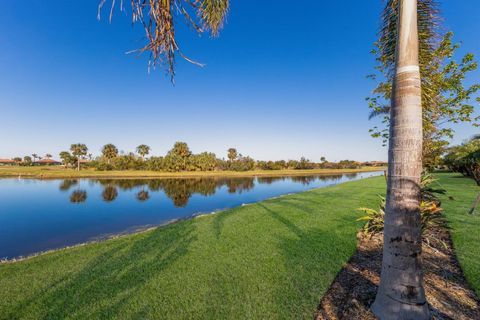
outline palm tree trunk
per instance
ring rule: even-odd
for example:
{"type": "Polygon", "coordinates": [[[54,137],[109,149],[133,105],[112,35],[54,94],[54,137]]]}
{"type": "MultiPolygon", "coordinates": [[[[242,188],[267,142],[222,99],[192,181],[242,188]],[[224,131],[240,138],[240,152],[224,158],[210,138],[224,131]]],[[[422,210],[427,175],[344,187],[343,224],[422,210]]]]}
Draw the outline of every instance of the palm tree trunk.
{"type": "Polygon", "coordinates": [[[77,162],[77,171],[80,171],[80,157],[78,157],[77,162]]]}
{"type": "Polygon", "coordinates": [[[399,0],[399,14],[398,33],[396,53],[396,72],[393,86],[390,125],[389,159],[383,256],[380,284],[372,310],[377,317],[382,320],[391,319],[399,320],[406,319],[431,319],[423,285],[423,276],[421,264],[421,234],[419,206],[420,202],[420,180],[422,169],[422,119],[420,74],[418,57],[419,51],[417,5],[417,0],[399,0]]]}

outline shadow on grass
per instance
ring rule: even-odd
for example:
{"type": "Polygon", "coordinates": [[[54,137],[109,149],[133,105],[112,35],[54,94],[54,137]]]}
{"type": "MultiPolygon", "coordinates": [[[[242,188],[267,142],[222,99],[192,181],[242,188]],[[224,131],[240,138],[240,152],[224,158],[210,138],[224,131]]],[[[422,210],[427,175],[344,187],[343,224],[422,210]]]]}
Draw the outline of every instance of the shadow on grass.
{"type": "Polygon", "coordinates": [[[276,221],[282,224],[291,232],[291,236],[282,236],[278,238],[280,251],[283,255],[285,266],[287,270],[287,278],[282,288],[290,294],[279,296],[286,300],[277,302],[279,307],[283,312],[296,319],[305,318],[311,319],[316,309],[318,302],[344,264],[355,251],[355,238],[347,234],[352,234],[352,224],[336,224],[332,227],[307,227],[302,222],[303,228],[292,221],[284,211],[294,209],[308,215],[316,214],[315,210],[306,206],[297,206],[288,200],[281,200],[280,205],[270,206],[262,204],[257,204],[264,210],[276,221]]]}
{"type": "MultiPolygon", "coordinates": [[[[188,223],[167,228],[160,228],[132,242],[123,241],[111,244],[109,249],[92,260],[80,271],[69,275],[43,291],[16,305],[5,319],[22,318],[24,311],[35,305],[48,305],[48,314],[36,315],[38,319],[64,319],[72,316],[85,319],[97,318],[101,319],[114,318],[122,314],[122,307],[151,279],[163,271],[188,252],[189,245],[196,239],[194,224],[188,223]]],[[[137,315],[142,319],[142,313],[147,314],[149,310],[144,310],[137,315]]]]}
{"type": "Polygon", "coordinates": [[[230,216],[236,212],[236,210],[234,209],[229,209],[231,210],[222,211],[216,214],[213,220],[213,223],[214,233],[217,240],[220,240],[222,232],[225,222],[230,216]]]}

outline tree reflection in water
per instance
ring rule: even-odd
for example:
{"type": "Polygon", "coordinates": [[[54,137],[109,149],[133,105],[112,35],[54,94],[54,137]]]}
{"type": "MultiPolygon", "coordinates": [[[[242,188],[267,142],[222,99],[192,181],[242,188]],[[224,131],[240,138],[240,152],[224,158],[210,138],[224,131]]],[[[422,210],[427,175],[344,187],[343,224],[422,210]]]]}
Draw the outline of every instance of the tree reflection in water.
{"type": "Polygon", "coordinates": [[[67,180],[63,180],[59,187],[59,190],[62,191],[66,191],[70,190],[71,187],[76,185],[78,184],[78,180],[74,179],[65,179],[67,180]]]}
{"type": "Polygon", "coordinates": [[[142,190],[138,192],[136,197],[137,199],[138,200],[142,202],[147,201],[150,197],[149,192],[144,190],[142,190]]]}
{"type": "Polygon", "coordinates": [[[84,190],[78,189],[74,191],[73,191],[71,195],[70,196],[70,202],[78,204],[78,203],[82,203],[86,201],[87,197],[87,192],[84,190]]]}
{"type": "Polygon", "coordinates": [[[102,197],[105,202],[109,202],[113,201],[117,198],[118,194],[117,188],[115,186],[111,185],[106,185],[108,186],[105,186],[103,191],[102,193],[102,197]]]}
{"type": "MultiPolygon", "coordinates": [[[[149,200],[152,192],[159,192],[163,191],[176,207],[185,207],[192,195],[197,194],[208,196],[215,194],[218,188],[226,187],[227,192],[232,194],[245,192],[251,190],[255,187],[255,182],[262,184],[271,184],[278,181],[284,181],[289,178],[294,182],[308,185],[317,180],[329,180],[334,181],[342,177],[334,174],[334,176],[329,175],[326,176],[257,177],[223,178],[212,177],[180,179],[182,178],[167,179],[97,179],[89,180],[89,183],[103,185],[102,197],[105,202],[111,202],[117,199],[119,190],[123,191],[138,190],[136,194],[136,199],[143,202],[149,200]]],[[[69,200],[73,203],[80,203],[86,201],[87,197],[87,192],[78,188],[71,195],[69,200]]],[[[58,188],[62,191],[67,191],[73,186],[79,185],[79,180],[68,179],[63,181],[58,188]]],[[[348,177],[353,178],[357,174],[349,174],[348,177]]]]}

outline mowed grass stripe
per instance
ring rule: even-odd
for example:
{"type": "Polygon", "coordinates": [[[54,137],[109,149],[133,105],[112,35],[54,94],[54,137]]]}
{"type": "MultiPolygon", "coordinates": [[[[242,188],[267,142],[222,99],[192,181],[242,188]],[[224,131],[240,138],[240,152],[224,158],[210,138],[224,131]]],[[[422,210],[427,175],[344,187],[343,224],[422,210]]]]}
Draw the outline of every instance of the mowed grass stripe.
{"type": "Polygon", "coordinates": [[[440,184],[447,190],[447,194],[442,197],[442,206],[448,221],[455,251],[460,264],[469,283],[479,296],[480,294],[480,208],[477,208],[477,213],[474,215],[469,214],[469,211],[480,189],[476,184],[473,179],[466,178],[459,174],[448,174],[442,173],[437,175],[440,184]]]}

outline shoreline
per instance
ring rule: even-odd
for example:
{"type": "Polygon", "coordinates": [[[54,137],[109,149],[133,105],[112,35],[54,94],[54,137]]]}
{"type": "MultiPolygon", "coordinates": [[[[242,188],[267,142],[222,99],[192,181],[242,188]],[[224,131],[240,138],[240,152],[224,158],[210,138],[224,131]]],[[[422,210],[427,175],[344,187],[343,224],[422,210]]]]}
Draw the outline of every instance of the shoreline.
{"type": "Polygon", "coordinates": [[[258,201],[243,203],[241,205],[228,208],[219,209],[209,212],[198,212],[184,217],[171,219],[163,222],[157,225],[149,225],[133,227],[129,230],[125,230],[121,232],[115,233],[104,234],[80,243],[54,248],[25,255],[9,258],[4,258],[0,259],[0,266],[6,264],[10,264],[26,260],[47,254],[92,244],[96,244],[111,240],[140,234],[163,228],[185,221],[212,216],[226,211],[259,203],[265,201],[277,199],[289,196],[313,191],[319,189],[324,189],[336,186],[355,181],[374,178],[374,176],[352,180],[310,189],[305,191],[296,192],[292,192],[275,196],[258,201]]]}
{"type": "Polygon", "coordinates": [[[118,171],[99,171],[90,169],[86,169],[79,171],[73,169],[69,169],[46,167],[0,167],[0,178],[47,179],[90,178],[116,179],[131,178],[192,178],[215,177],[256,177],[261,176],[265,177],[286,176],[300,176],[317,175],[340,174],[385,171],[387,167],[365,167],[357,169],[321,169],[299,170],[258,170],[241,172],[233,171],[171,172],[166,172],[148,171],[140,170],[136,171],[132,170],[118,171]]]}

